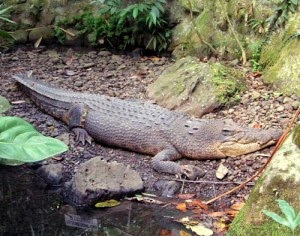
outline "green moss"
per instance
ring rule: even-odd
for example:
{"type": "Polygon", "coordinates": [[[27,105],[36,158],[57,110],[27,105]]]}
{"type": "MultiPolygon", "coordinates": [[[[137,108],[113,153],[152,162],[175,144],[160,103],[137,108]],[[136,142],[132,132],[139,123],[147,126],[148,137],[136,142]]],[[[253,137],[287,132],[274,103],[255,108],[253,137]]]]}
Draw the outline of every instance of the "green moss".
{"type": "Polygon", "coordinates": [[[213,83],[216,87],[216,95],[219,103],[223,105],[230,105],[235,103],[239,101],[240,99],[240,92],[245,90],[246,88],[245,83],[243,79],[244,78],[244,74],[240,71],[233,68],[229,68],[224,66],[220,64],[212,64],[212,68],[214,76],[213,75],[212,81],[213,83]]]}
{"type": "MultiPolygon", "coordinates": [[[[261,190],[264,179],[262,176],[257,182],[248,199],[245,205],[234,220],[230,227],[228,235],[233,236],[253,235],[258,236],[273,235],[271,236],[293,235],[290,229],[274,221],[263,214],[261,210],[264,209],[274,212],[282,216],[282,214],[275,199],[283,199],[290,203],[295,209],[299,211],[300,205],[298,193],[295,189],[299,189],[299,184],[295,184],[293,179],[289,179],[286,181],[282,181],[282,179],[275,177],[264,191],[262,198],[261,190]],[[286,192],[282,193],[279,191],[282,189],[288,190],[286,192]],[[290,188],[286,189],[287,184],[290,188]]],[[[300,229],[298,228],[295,233],[295,235],[300,235],[300,229]]]]}
{"type": "Polygon", "coordinates": [[[294,133],[293,134],[293,143],[298,146],[299,149],[300,147],[300,125],[298,125],[295,129],[294,133]]]}

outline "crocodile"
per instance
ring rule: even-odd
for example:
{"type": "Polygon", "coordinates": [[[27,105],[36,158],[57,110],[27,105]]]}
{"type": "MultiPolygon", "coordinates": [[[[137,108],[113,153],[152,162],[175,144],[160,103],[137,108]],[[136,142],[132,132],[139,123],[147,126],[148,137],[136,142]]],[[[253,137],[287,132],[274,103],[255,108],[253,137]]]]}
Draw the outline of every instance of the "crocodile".
{"type": "Polygon", "coordinates": [[[153,169],[158,172],[185,176],[190,179],[194,179],[198,176],[203,176],[204,174],[200,167],[192,165],[181,165],[173,161],[183,158],[187,158],[197,160],[214,159],[237,156],[253,152],[275,144],[282,134],[281,129],[259,129],[242,126],[228,119],[198,119],[181,112],[171,111],[167,109],[143,100],[121,99],[103,95],[75,92],[54,87],[33,77],[30,73],[20,73],[13,76],[30,99],[44,112],[66,123],[75,135],[75,140],[83,144],[90,143],[92,139],[100,143],[125,149],[135,152],[154,156],[151,162],[153,169]]]}

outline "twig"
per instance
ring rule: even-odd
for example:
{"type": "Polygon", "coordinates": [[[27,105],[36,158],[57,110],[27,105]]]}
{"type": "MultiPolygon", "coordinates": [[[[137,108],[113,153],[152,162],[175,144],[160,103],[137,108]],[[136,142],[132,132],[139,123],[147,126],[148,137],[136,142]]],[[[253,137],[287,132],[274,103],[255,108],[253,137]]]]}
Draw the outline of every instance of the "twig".
{"type": "Polygon", "coordinates": [[[268,160],[255,175],[254,175],[240,185],[218,196],[204,203],[209,204],[233,192],[242,188],[249,182],[262,173],[266,167],[271,161],[273,158],[273,157],[281,145],[287,137],[292,128],[296,121],[300,113],[300,107],[299,107],[295,114],[295,115],[290,123],[289,127],[287,129],[282,135],[276,145],[269,159],[268,160]]]}
{"type": "Polygon", "coordinates": [[[208,46],[211,51],[215,54],[217,54],[217,50],[210,44],[206,41],[205,41],[200,33],[197,28],[197,26],[193,18],[192,5],[190,0],[188,0],[190,13],[191,21],[194,27],[196,33],[201,42],[207,46],[208,46]]]}
{"type": "MultiPolygon", "coordinates": [[[[241,184],[244,182],[228,182],[230,181],[224,182],[211,181],[197,180],[190,180],[174,179],[166,179],[164,180],[174,181],[190,183],[199,183],[210,184],[219,185],[236,184],[241,184]]],[[[254,186],[254,182],[251,182],[246,185],[254,186]]]]}
{"type": "MultiPolygon", "coordinates": [[[[227,22],[228,22],[229,28],[231,31],[237,43],[240,48],[242,56],[242,64],[245,65],[247,61],[246,54],[244,49],[236,33],[232,24],[226,11],[225,9],[224,11],[224,15],[227,22]]],[[[222,0],[218,1],[220,2],[222,8],[224,9],[225,7],[222,2],[222,0]]]]}

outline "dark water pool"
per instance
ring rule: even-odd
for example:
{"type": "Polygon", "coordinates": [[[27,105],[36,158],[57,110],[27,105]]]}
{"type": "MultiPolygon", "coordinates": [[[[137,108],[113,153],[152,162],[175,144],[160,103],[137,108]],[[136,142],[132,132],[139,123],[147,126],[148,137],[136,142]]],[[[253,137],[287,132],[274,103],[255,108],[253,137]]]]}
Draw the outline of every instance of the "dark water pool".
{"type": "Polygon", "coordinates": [[[51,236],[60,235],[95,235],[116,236],[121,235],[152,236],[159,235],[166,236],[171,235],[173,236],[180,235],[184,232],[188,232],[185,227],[173,221],[172,216],[178,217],[180,213],[172,208],[143,204],[126,201],[114,208],[106,209],[77,210],[69,205],[64,205],[59,194],[53,190],[49,190],[42,180],[33,171],[23,167],[10,167],[0,166],[0,235],[27,235],[38,236],[47,235],[51,236]]]}

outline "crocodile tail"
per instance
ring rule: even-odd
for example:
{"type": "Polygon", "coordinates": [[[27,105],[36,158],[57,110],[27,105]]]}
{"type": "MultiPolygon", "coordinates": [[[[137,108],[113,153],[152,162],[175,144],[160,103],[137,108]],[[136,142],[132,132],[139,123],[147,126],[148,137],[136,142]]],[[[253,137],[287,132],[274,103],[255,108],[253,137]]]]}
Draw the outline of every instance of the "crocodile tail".
{"type": "Polygon", "coordinates": [[[72,103],[70,99],[65,97],[66,91],[61,89],[54,88],[43,82],[33,77],[29,71],[25,73],[19,73],[12,76],[19,84],[26,95],[30,97],[30,98],[36,105],[38,107],[45,112],[61,120],[63,116],[71,107],[72,103]]]}

